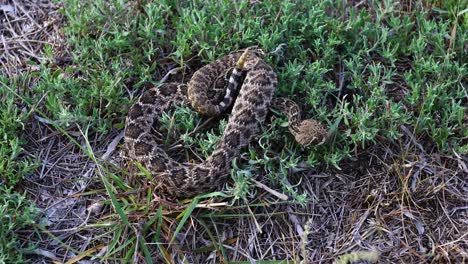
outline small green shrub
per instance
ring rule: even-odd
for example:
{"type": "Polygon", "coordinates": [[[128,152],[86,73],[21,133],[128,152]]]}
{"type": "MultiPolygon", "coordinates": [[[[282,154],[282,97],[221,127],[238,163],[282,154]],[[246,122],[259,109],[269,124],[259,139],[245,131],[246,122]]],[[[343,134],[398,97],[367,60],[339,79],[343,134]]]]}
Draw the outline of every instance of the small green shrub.
{"type": "Polygon", "coordinates": [[[19,182],[27,174],[31,172],[35,165],[32,161],[21,156],[24,142],[21,132],[24,131],[25,121],[28,114],[21,111],[21,104],[15,103],[18,101],[8,84],[7,79],[0,77],[0,115],[2,119],[0,122],[0,185],[13,186],[19,182]]]}
{"type": "Polygon", "coordinates": [[[38,213],[36,208],[33,203],[26,199],[24,196],[14,192],[11,188],[7,188],[4,186],[0,186],[0,263],[23,263],[27,260],[23,257],[25,252],[33,247],[33,245],[24,245],[20,240],[18,231],[31,226],[36,222],[34,220],[38,213]]]}

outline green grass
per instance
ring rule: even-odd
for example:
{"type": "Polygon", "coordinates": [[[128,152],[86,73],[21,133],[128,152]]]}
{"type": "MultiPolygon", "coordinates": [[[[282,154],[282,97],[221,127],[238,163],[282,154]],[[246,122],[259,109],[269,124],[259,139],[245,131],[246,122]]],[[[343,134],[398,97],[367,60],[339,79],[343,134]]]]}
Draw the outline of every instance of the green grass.
{"type": "MultiPolygon", "coordinates": [[[[123,0],[91,1],[66,0],[62,12],[68,21],[64,28],[73,61],[70,67],[59,67],[45,63],[40,66],[40,72],[31,77],[38,79],[30,90],[20,89],[30,76],[11,80],[1,79],[0,95],[2,100],[0,112],[5,118],[0,123],[0,176],[1,183],[12,187],[34,168],[33,161],[22,156],[23,128],[32,111],[37,109],[64,129],[75,126],[88,128],[88,136],[101,138],[112,128],[122,129],[128,108],[148,82],[158,83],[168,67],[182,67],[182,73],[188,73],[197,67],[238,49],[256,45],[268,54],[264,57],[277,70],[279,82],[276,95],[289,97],[299,103],[306,113],[332,128],[334,134],[326,145],[300,148],[288,134],[282,116],[265,127],[259,141],[241,155],[250,162],[237,161],[233,173],[234,185],[226,199],[245,204],[254,193],[250,179],[254,173],[261,172],[266,174],[271,185],[278,187],[297,203],[304,204],[312,198],[298,191],[284,176],[301,165],[339,168],[342,162],[351,160],[371,146],[397,143],[404,133],[401,126],[408,127],[426,149],[443,155],[468,154],[466,117],[468,68],[466,55],[467,19],[466,5],[458,1],[426,3],[425,8],[413,8],[411,12],[404,11],[391,1],[370,1],[371,11],[360,10],[331,1],[261,1],[253,6],[247,1],[211,1],[209,5],[202,1],[140,1],[134,6],[123,0]],[[25,106],[15,93],[31,103],[25,106]]],[[[167,145],[179,140],[206,158],[217,144],[225,123],[195,134],[189,133],[201,123],[201,116],[186,107],[181,107],[163,117],[164,127],[171,137],[167,145]]],[[[148,260],[152,255],[144,242],[119,235],[105,257],[122,257],[130,260],[138,249],[148,260]]],[[[106,182],[107,189],[112,198],[110,202],[121,216],[136,211],[136,201],[115,198],[114,193],[128,191],[122,183],[115,187],[106,182]]],[[[161,240],[161,227],[166,221],[159,210],[152,218],[153,224],[146,226],[147,243],[161,240]]],[[[186,223],[191,211],[187,209],[175,222],[180,228],[186,223]]],[[[128,223],[123,223],[114,230],[121,232],[130,228],[128,223]]],[[[158,244],[157,250],[163,255],[171,248],[158,244]]],[[[50,47],[46,47],[46,56],[54,57],[50,47]]],[[[213,244],[217,245],[217,236],[212,235],[213,244]]],[[[122,175],[112,175],[114,181],[122,175]]]]}
{"type": "Polygon", "coordinates": [[[25,198],[24,196],[14,192],[11,188],[7,188],[3,186],[0,186],[0,263],[23,263],[26,259],[23,254],[29,249],[33,247],[33,244],[25,243],[19,237],[18,232],[35,224],[35,219],[38,214],[38,212],[33,203],[25,198]]]}
{"type": "Polygon", "coordinates": [[[10,87],[21,86],[21,81],[9,81],[8,79],[0,77],[0,99],[2,103],[0,106],[0,114],[2,117],[0,124],[0,185],[13,186],[19,182],[28,173],[30,173],[35,166],[31,159],[24,157],[22,146],[26,142],[21,134],[24,130],[26,125],[26,120],[29,114],[28,110],[22,111],[23,104],[17,104],[15,93],[10,87]]]}
{"type": "MultiPolygon", "coordinates": [[[[376,4],[373,14],[351,10],[348,19],[336,19],[343,7],[327,2],[295,4],[284,2],[258,4],[252,9],[246,3],[233,3],[222,1],[207,5],[193,3],[185,5],[171,1],[144,4],[141,10],[129,8],[120,1],[87,3],[69,1],[65,13],[70,22],[66,30],[69,41],[74,47],[73,56],[78,68],[68,70],[83,77],[64,80],[53,78],[58,75],[44,70],[43,82],[37,88],[41,95],[50,90],[46,106],[52,116],[66,123],[72,121],[92,125],[99,133],[111,126],[121,127],[129,101],[125,93],[127,88],[140,89],[145,81],[157,82],[163,73],[157,68],[172,63],[185,66],[195,55],[205,63],[239,48],[255,45],[270,53],[267,58],[277,70],[280,83],[277,94],[291,97],[302,104],[309,113],[329,125],[340,119],[344,133],[337,133],[331,147],[312,148],[302,153],[303,159],[315,165],[323,155],[327,163],[338,166],[341,160],[383,138],[393,140],[401,136],[400,125],[412,126],[417,134],[424,136],[442,152],[452,148],[462,151],[457,143],[464,135],[462,123],[464,112],[462,101],[465,97],[461,79],[468,72],[462,58],[463,43],[467,33],[459,27],[451,48],[447,48],[448,36],[454,23],[449,19],[438,21],[427,19],[428,13],[415,13],[410,16],[403,16],[394,5],[376,4]],[[326,8],[335,8],[334,14],[325,14],[326,8]],[[393,89],[407,95],[402,99],[402,94],[392,94],[393,89]],[[65,100],[57,103],[56,94],[65,100]],[[339,66],[344,72],[335,71],[339,66]],[[297,11],[305,14],[297,17],[297,11]],[[337,85],[341,77],[343,84],[337,85]]],[[[290,149],[295,153],[300,150],[290,149]]]]}

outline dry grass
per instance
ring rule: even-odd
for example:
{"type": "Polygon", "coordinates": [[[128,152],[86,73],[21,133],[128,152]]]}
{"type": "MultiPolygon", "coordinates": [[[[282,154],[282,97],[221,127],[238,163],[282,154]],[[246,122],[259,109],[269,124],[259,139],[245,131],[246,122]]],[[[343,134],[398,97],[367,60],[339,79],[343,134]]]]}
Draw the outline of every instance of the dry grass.
{"type": "Polygon", "coordinates": [[[64,53],[63,46],[64,42],[60,30],[63,20],[63,16],[57,12],[58,5],[48,1],[26,1],[5,1],[0,2],[0,61],[1,66],[0,73],[7,74],[11,76],[31,69],[34,64],[49,62],[60,59],[60,54],[64,53]],[[49,58],[44,56],[43,51],[44,46],[48,46],[54,50],[54,58],[49,58]]]}
{"type": "MultiPolygon", "coordinates": [[[[434,153],[423,153],[409,136],[396,145],[373,147],[365,153],[360,153],[357,161],[346,163],[341,172],[328,169],[326,173],[318,173],[312,170],[304,171],[290,179],[292,186],[299,182],[298,191],[307,193],[313,200],[304,206],[291,204],[262,189],[257,189],[255,196],[249,198],[249,204],[237,206],[213,205],[208,209],[196,209],[190,217],[188,227],[181,230],[172,246],[171,257],[177,264],[185,258],[191,263],[204,263],[216,255],[219,259],[247,259],[292,260],[298,262],[304,254],[310,259],[318,259],[328,263],[347,253],[365,249],[380,252],[382,261],[386,263],[425,263],[430,255],[433,263],[463,263],[468,257],[467,237],[468,232],[466,164],[467,158],[442,157],[434,153]],[[223,245],[223,253],[219,246],[206,238],[213,236],[223,245]]],[[[29,152],[43,161],[38,173],[27,180],[23,186],[48,218],[46,234],[38,244],[40,255],[32,259],[65,261],[76,255],[71,249],[82,252],[99,246],[97,240],[109,244],[114,235],[92,225],[97,222],[113,224],[114,213],[112,207],[101,203],[108,199],[97,174],[95,163],[74,144],[46,124],[35,121],[31,128],[29,152]]],[[[154,194],[150,211],[156,212],[160,204],[165,204],[162,238],[168,245],[177,224],[176,217],[185,207],[175,206],[154,194]]],[[[100,156],[107,152],[108,145],[119,133],[115,131],[102,140],[91,141],[95,154],[100,156]]],[[[128,216],[137,228],[141,228],[143,223],[138,214],[128,216]]],[[[145,201],[145,189],[135,196],[145,201]]],[[[80,142],[84,141],[83,135],[73,135],[80,142]]],[[[136,193],[122,193],[121,196],[130,197],[136,193]]]]}

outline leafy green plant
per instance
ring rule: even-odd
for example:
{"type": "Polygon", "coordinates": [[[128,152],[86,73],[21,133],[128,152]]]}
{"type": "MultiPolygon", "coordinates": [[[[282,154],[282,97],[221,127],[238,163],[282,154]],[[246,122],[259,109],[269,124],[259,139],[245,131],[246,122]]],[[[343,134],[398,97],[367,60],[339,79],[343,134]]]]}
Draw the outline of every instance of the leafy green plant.
{"type": "Polygon", "coordinates": [[[4,186],[0,186],[0,263],[24,263],[26,259],[23,254],[31,249],[33,245],[24,245],[19,238],[19,234],[18,231],[31,226],[35,223],[35,219],[38,214],[38,211],[34,205],[22,195],[14,192],[11,188],[7,188],[4,186]]]}
{"type": "Polygon", "coordinates": [[[27,117],[27,113],[21,112],[14,93],[11,89],[10,84],[6,79],[0,77],[0,100],[3,102],[0,105],[0,114],[2,117],[0,124],[0,185],[13,186],[23,179],[24,176],[31,172],[35,165],[31,160],[26,158],[22,155],[24,140],[21,134],[25,125],[25,121],[27,117]]]}

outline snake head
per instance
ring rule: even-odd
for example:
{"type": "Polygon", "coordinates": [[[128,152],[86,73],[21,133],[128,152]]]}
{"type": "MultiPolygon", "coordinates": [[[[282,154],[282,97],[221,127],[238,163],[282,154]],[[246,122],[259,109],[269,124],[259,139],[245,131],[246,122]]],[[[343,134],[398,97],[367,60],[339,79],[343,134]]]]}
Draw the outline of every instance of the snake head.
{"type": "Polygon", "coordinates": [[[297,132],[293,133],[296,141],[301,145],[307,146],[312,145],[321,145],[327,140],[328,136],[328,131],[317,121],[312,119],[308,119],[302,121],[297,129],[297,132]]]}

